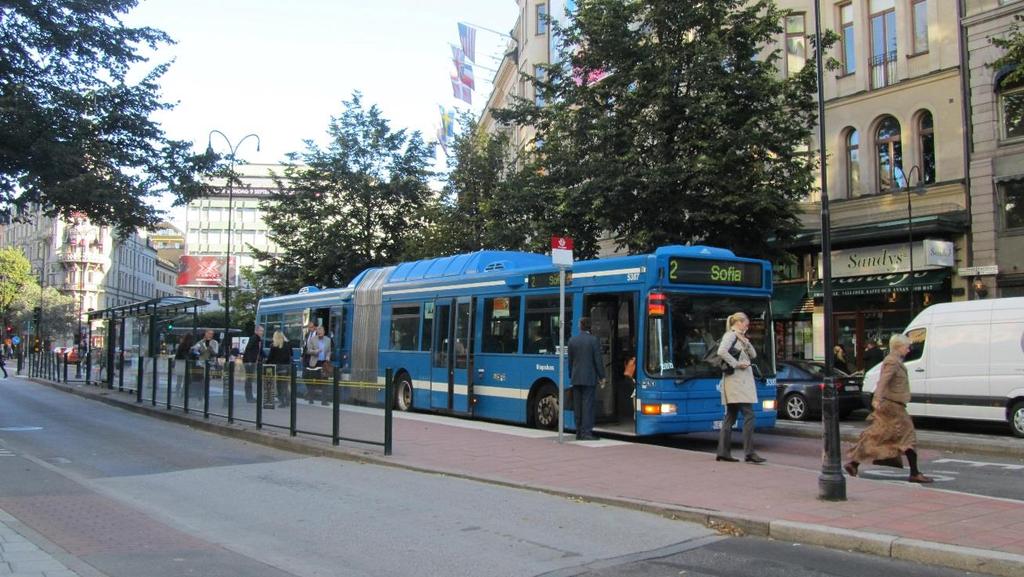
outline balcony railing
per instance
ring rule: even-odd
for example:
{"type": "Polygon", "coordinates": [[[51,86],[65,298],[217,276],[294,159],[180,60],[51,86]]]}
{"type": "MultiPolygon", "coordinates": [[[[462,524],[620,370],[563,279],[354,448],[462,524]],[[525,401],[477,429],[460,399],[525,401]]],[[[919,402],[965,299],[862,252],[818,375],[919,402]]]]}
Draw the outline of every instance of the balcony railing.
{"type": "Polygon", "coordinates": [[[893,84],[897,81],[896,68],[896,51],[890,51],[890,52],[873,56],[869,60],[869,65],[871,72],[871,89],[881,88],[893,84]]]}

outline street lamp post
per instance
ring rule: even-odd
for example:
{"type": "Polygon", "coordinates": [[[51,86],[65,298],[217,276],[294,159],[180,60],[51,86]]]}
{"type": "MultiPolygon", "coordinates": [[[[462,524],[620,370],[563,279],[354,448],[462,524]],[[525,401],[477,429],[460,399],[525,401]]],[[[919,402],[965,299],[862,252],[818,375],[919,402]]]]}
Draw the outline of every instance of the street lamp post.
{"type": "Polygon", "coordinates": [[[86,243],[84,238],[79,238],[78,243],[80,248],[79,275],[80,296],[79,303],[77,337],[78,361],[76,364],[76,378],[81,377],[81,366],[83,355],[85,349],[82,336],[82,316],[84,312],[85,288],[85,277],[87,266],[85,259],[85,253],[86,243]]]}
{"type": "Polygon", "coordinates": [[[913,235],[912,196],[912,192],[921,192],[921,170],[919,166],[913,165],[906,174],[906,188],[908,224],[909,282],[909,298],[910,322],[914,317],[914,301],[915,297],[914,292],[915,283],[914,272],[913,250],[914,246],[913,235]],[[911,186],[912,177],[916,170],[918,178],[918,186],[913,188],[911,186]]]}
{"type": "Polygon", "coordinates": [[[822,395],[822,413],[825,456],[819,478],[819,499],[831,501],[846,501],[846,483],[841,467],[841,452],[838,416],[838,399],[834,376],[834,352],[832,346],[831,245],[830,230],[830,212],[827,182],[825,119],[823,52],[821,41],[820,0],[815,0],[815,47],[818,105],[818,140],[821,177],[821,211],[824,332],[826,375],[822,395]]]}
{"type": "Polygon", "coordinates": [[[260,150],[260,137],[254,133],[247,134],[233,145],[228,137],[221,131],[214,129],[209,132],[206,153],[211,156],[214,152],[212,146],[212,135],[217,134],[223,138],[229,149],[229,169],[227,177],[228,205],[227,238],[224,280],[225,288],[225,298],[224,303],[225,315],[224,326],[225,330],[223,348],[225,359],[229,358],[231,353],[230,316],[230,279],[231,239],[233,204],[233,189],[234,169],[236,162],[236,151],[245,141],[251,137],[256,139],[256,152],[260,150]]]}

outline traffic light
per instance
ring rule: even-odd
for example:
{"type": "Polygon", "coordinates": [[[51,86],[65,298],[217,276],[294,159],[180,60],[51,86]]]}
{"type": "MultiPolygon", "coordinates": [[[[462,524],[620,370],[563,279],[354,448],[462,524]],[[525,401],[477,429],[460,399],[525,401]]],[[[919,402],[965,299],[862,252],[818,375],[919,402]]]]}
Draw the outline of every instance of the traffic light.
{"type": "Polygon", "coordinates": [[[14,327],[10,325],[7,325],[6,327],[6,331],[7,335],[13,335],[14,331],[14,327]]]}

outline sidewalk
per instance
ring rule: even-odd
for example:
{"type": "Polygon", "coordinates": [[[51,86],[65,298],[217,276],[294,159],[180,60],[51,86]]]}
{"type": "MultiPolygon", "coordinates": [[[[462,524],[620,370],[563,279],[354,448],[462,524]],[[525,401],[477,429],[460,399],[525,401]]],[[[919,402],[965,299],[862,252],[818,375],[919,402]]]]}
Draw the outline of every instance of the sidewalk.
{"type": "MultiPolygon", "coordinates": [[[[93,388],[42,383],[63,390],[253,441],[308,453],[323,454],[537,490],[651,512],[707,525],[732,534],[751,534],[1009,577],[1024,577],[1024,502],[970,495],[890,481],[847,478],[847,502],[818,501],[818,472],[770,463],[762,465],[716,462],[712,454],[611,440],[591,442],[568,441],[559,445],[554,433],[500,425],[417,414],[395,415],[393,457],[371,450],[331,447],[329,441],[246,427],[135,404],[134,397],[93,388]]],[[[327,408],[302,406],[304,411],[317,411],[329,420],[327,408]]]]}
{"type": "Polygon", "coordinates": [[[15,577],[80,577],[79,573],[72,571],[51,554],[42,549],[14,528],[21,524],[0,508],[0,575],[15,577]]]}

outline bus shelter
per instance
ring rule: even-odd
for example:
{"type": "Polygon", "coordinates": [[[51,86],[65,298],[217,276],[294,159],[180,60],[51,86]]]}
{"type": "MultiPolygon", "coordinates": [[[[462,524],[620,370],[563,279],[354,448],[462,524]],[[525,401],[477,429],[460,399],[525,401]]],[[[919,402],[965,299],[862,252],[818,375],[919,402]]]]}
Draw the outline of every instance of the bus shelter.
{"type": "Polygon", "coordinates": [[[87,359],[86,382],[91,385],[94,379],[112,389],[116,380],[119,389],[141,390],[141,377],[132,377],[141,374],[146,361],[151,359],[154,371],[161,353],[169,351],[169,344],[163,341],[162,337],[178,321],[191,317],[193,328],[198,324],[198,309],[209,304],[205,300],[183,296],[167,296],[88,312],[89,344],[97,343],[101,345],[91,347],[87,359]],[[93,339],[93,321],[102,321],[105,325],[101,339],[93,339]]]}

